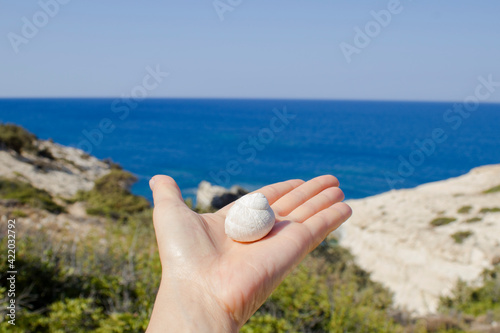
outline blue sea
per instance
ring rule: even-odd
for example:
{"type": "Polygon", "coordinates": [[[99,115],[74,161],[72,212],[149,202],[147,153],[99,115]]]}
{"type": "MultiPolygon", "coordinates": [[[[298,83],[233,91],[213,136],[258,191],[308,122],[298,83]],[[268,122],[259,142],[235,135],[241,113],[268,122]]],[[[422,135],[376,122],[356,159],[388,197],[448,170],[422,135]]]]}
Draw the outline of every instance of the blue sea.
{"type": "Polygon", "coordinates": [[[470,112],[451,103],[296,100],[169,99],[149,99],[141,102],[113,99],[0,99],[0,121],[20,124],[43,139],[51,139],[64,145],[79,147],[100,158],[110,158],[138,176],[139,181],[133,188],[133,192],[151,198],[148,181],[154,174],[166,174],[175,178],[186,197],[194,196],[199,182],[205,180],[225,186],[237,184],[252,190],[264,185],[293,178],[309,179],[322,174],[332,174],[338,177],[347,198],[360,198],[377,194],[396,188],[410,188],[425,183],[462,175],[477,166],[500,163],[500,104],[481,104],[478,109],[470,112]]]}

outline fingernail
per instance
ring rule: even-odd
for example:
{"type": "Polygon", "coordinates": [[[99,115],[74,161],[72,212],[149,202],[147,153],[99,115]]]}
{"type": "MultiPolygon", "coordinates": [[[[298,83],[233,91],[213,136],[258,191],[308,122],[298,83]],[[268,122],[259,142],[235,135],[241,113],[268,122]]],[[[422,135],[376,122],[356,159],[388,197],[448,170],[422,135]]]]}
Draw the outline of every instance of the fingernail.
{"type": "Polygon", "coordinates": [[[154,177],[150,179],[149,184],[151,190],[155,189],[154,188],[155,181],[154,177]]]}

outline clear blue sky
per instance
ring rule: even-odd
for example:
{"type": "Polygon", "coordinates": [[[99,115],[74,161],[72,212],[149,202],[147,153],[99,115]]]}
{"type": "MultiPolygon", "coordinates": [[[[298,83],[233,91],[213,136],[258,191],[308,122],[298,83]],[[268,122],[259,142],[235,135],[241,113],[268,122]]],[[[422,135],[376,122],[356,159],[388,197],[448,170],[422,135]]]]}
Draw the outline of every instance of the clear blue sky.
{"type": "MultiPolygon", "coordinates": [[[[23,16],[32,22],[35,15],[44,24],[39,1],[0,0],[0,97],[113,97],[129,93],[147,74],[146,67],[159,67],[171,75],[148,95],[152,97],[196,97],[361,99],[458,101],[473,93],[479,75],[492,75],[500,82],[500,1],[401,0],[402,12],[392,15],[392,19],[359,54],[353,54],[351,63],[347,63],[339,45],[344,42],[354,46],[355,26],[362,28],[373,19],[370,12],[388,8],[389,0],[365,1],[245,0],[224,14],[224,21],[220,20],[211,0],[153,1],[107,0],[72,0],[60,6],[59,12],[40,28],[37,35],[18,45],[19,52],[15,53],[9,38],[11,32],[22,37],[23,16]]],[[[500,102],[500,88],[490,101],[500,102]]],[[[240,1],[230,0],[234,5],[240,1]]]]}

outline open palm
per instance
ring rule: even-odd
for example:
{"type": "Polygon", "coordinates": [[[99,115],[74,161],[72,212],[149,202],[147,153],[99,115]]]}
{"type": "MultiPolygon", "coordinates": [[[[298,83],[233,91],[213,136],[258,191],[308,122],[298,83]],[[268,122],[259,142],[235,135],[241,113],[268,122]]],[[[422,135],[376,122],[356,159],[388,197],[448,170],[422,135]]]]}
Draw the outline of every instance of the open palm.
{"type": "Polygon", "coordinates": [[[351,214],[350,207],[341,202],[344,197],[343,193],[338,187],[338,180],[332,176],[321,176],[306,182],[299,180],[292,180],[267,186],[256,191],[265,195],[276,215],[276,225],[266,237],[254,243],[239,243],[228,238],[224,231],[224,221],[231,204],[214,213],[198,215],[185,205],[178,187],[172,178],[165,176],[156,176],[152,185],[155,204],[154,223],[163,270],[162,281],[175,281],[209,300],[211,311],[223,313],[229,316],[236,326],[241,327],[260,306],[291,270],[331,232],[343,223],[351,214]]]}

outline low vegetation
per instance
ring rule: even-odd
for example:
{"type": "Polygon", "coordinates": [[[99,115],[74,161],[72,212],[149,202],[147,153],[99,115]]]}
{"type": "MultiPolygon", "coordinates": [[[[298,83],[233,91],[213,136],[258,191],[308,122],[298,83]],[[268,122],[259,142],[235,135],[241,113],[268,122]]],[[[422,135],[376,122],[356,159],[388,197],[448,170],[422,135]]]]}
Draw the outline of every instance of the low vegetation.
{"type": "Polygon", "coordinates": [[[110,217],[114,219],[127,219],[132,214],[142,212],[150,207],[150,203],[143,197],[134,195],[130,192],[130,188],[137,179],[130,173],[117,168],[113,168],[110,173],[96,180],[94,187],[91,191],[77,193],[75,200],[81,201],[85,201],[87,205],[87,214],[110,217]]]}
{"type": "Polygon", "coordinates": [[[433,226],[436,227],[446,225],[453,222],[457,220],[456,218],[444,217],[439,217],[434,219],[429,223],[433,226]]]}
{"type": "Polygon", "coordinates": [[[473,235],[473,232],[468,230],[466,231],[459,231],[451,235],[451,236],[457,244],[461,244],[465,241],[464,240],[473,235]]]}
{"type": "Polygon", "coordinates": [[[470,218],[466,220],[466,223],[474,223],[482,221],[482,218],[478,217],[472,217],[474,218],[470,218]]]}
{"type": "Polygon", "coordinates": [[[35,151],[35,147],[34,142],[36,140],[36,136],[19,126],[12,124],[0,124],[0,148],[6,149],[10,149],[14,150],[17,154],[21,154],[23,150],[24,151],[35,151]]]}
{"type": "Polygon", "coordinates": [[[458,282],[452,296],[442,298],[440,310],[446,313],[456,312],[471,315],[476,317],[481,316],[485,316],[489,317],[490,321],[500,322],[500,264],[497,263],[493,269],[487,270],[483,273],[481,286],[470,285],[462,281],[458,282]]]}
{"type": "Polygon", "coordinates": [[[482,208],[480,211],[480,213],[495,213],[500,212],[500,207],[493,207],[491,208],[482,208]]]}
{"type": "Polygon", "coordinates": [[[55,203],[49,193],[43,190],[35,188],[31,184],[22,181],[0,178],[0,198],[7,199],[17,200],[19,203],[28,205],[37,208],[41,208],[53,213],[60,213],[64,211],[63,207],[55,203]]]}
{"type": "Polygon", "coordinates": [[[498,185],[496,186],[491,188],[483,192],[485,194],[495,193],[500,192],[500,185],[498,185]]]}
{"type": "MultiPolygon", "coordinates": [[[[151,212],[149,210],[134,215],[126,225],[108,223],[104,226],[106,237],[101,238],[101,232],[72,240],[52,239],[42,230],[32,234],[23,235],[22,242],[17,242],[16,261],[17,274],[16,287],[17,303],[20,307],[17,312],[16,326],[12,326],[5,321],[0,322],[0,332],[138,332],[145,331],[160,277],[160,268],[153,231],[151,227],[151,212]]],[[[7,253],[3,250],[0,254],[0,272],[7,272],[7,253]]],[[[6,282],[5,274],[1,273],[0,294],[5,295],[6,282]]],[[[5,319],[6,299],[0,301],[0,316],[5,319]]],[[[0,242],[1,246],[6,248],[8,240],[4,237],[0,242]]],[[[0,231],[3,236],[7,233],[3,224],[0,231]]]]}
{"type": "Polygon", "coordinates": [[[467,214],[471,211],[472,207],[472,206],[467,205],[469,206],[463,206],[460,208],[459,208],[457,212],[460,214],[467,214]]]}
{"type": "Polygon", "coordinates": [[[0,123],[0,149],[9,149],[14,151],[18,154],[22,154],[24,152],[30,152],[36,154],[36,156],[46,158],[52,160],[56,160],[52,154],[49,149],[45,148],[38,148],[36,142],[37,144],[37,137],[33,134],[27,130],[20,126],[13,124],[4,124],[0,123]]]}

